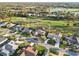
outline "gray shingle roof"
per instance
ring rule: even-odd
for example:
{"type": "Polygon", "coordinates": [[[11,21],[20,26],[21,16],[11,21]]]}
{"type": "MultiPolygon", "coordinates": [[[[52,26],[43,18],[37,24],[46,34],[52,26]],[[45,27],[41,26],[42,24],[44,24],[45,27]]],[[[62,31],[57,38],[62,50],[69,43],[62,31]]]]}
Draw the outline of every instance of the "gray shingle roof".
{"type": "Polygon", "coordinates": [[[1,36],[0,37],[0,43],[4,41],[5,40],[7,39],[1,36]]]}

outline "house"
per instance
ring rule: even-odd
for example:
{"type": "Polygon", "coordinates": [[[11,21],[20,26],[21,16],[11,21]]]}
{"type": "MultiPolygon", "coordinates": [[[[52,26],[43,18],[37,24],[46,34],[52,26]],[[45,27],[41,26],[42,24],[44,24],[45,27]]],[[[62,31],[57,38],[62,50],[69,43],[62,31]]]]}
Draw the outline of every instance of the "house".
{"type": "Polygon", "coordinates": [[[22,27],[19,25],[17,25],[15,29],[18,31],[22,31],[23,27],[22,27]]]}
{"type": "Polygon", "coordinates": [[[7,25],[7,23],[5,22],[0,22],[0,27],[3,27],[7,25]]]}
{"type": "Polygon", "coordinates": [[[29,45],[25,48],[23,48],[23,53],[24,51],[25,56],[36,56],[37,52],[36,54],[36,49],[34,48],[30,45],[29,45]]]}
{"type": "Polygon", "coordinates": [[[47,37],[50,39],[51,39],[55,36],[51,33],[48,33],[47,37]]]}
{"type": "Polygon", "coordinates": [[[37,14],[34,12],[27,12],[27,16],[35,16],[37,14]]]}
{"type": "Polygon", "coordinates": [[[11,41],[0,48],[3,50],[0,51],[0,55],[4,56],[8,56],[13,54],[18,47],[18,45],[16,45],[14,41],[11,41]]]}
{"type": "Polygon", "coordinates": [[[74,36],[68,36],[70,37],[66,36],[64,37],[66,41],[67,40],[69,44],[69,45],[74,44],[78,44],[77,38],[74,36]]]}
{"type": "Polygon", "coordinates": [[[33,31],[31,29],[23,27],[19,25],[16,25],[10,28],[11,29],[17,31],[19,31],[26,34],[29,34],[33,31]]]}
{"type": "Polygon", "coordinates": [[[9,28],[10,28],[16,25],[16,24],[11,23],[6,26],[9,28]]]}
{"type": "Polygon", "coordinates": [[[26,39],[26,37],[24,37],[18,34],[18,35],[15,36],[17,41],[19,41],[21,39],[26,39]]]}
{"type": "Polygon", "coordinates": [[[29,28],[24,28],[22,31],[22,33],[28,33],[28,34],[33,30],[27,29],[29,28]]]}
{"type": "Polygon", "coordinates": [[[59,39],[61,39],[62,35],[61,33],[56,33],[54,36],[54,38],[59,39]]]}
{"type": "Polygon", "coordinates": [[[10,28],[10,29],[18,31],[20,31],[24,28],[19,25],[16,25],[10,28]]]}
{"type": "Polygon", "coordinates": [[[39,38],[27,38],[26,41],[31,42],[35,44],[39,43],[39,41],[40,43],[39,38]]]}
{"type": "Polygon", "coordinates": [[[55,42],[55,47],[58,47],[58,49],[60,44],[60,40],[62,36],[62,34],[61,33],[51,34],[53,33],[48,33],[48,37],[47,35],[48,39],[54,39],[56,43],[55,42]]]}
{"type": "Polygon", "coordinates": [[[0,47],[1,47],[7,43],[8,41],[8,39],[2,36],[0,36],[0,47]]]}
{"type": "Polygon", "coordinates": [[[50,13],[46,12],[42,11],[43,12],[39,12],[39,16],[43,16],[43,17],[48,15],[50,13]]]}
{"type": "Polygon", "coordinates": [[[45,31],[41,30],[42,29],[37,29],[35,32],[35,36],[41,35],[45,35],[45,31]]]}
{"type": "MultiPolygon", "coordinates": [[[[0,56],[5,55],[7,55],[1,51],[3,50],[2,47],[3,46],[9,42],[8,39],[2,36],[0,36],[0,56]]],[[[7,51],[6,50],[6,52],[7,52],[7,51]]]]}
{"type": "Polygon", "coordinates": [[[48,36],[47,37],[51,39],[53,38],[54,39],[61,39],[62,35],[61,33],[51,34],[53,33],[48,33],[48,36]]]}

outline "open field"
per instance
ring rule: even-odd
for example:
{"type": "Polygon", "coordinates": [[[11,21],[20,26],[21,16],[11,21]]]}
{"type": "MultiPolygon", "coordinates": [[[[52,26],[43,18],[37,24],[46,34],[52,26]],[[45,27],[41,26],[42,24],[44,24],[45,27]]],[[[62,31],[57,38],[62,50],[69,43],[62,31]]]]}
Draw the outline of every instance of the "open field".
{"type": "Polygon", "coordinates": [[[9,21],[14,22],[22,21],[23,23],[23,21],[28,22],[32,22],[33,25],[33,22],[31,21],[35,21],[36,22],[37,20],[38,24],[40,24],[38,23],[46,25],[50,26],[48,25],[55,26],[64,26],[66,23],[66,21],[55,21],[47,20],[35,19],[28,18],[16,17],[11,17],[11,19],[8,18],[4,19],[0,19],[0,21],[4,21],[9,22],[9,21]],[[41,22],[39,22],[39,21],[40,21],[41,22]]]}
{"type": "MultiPolygon", "coordinates": [[[[40,18],[41,19],[37,18],[39,19],[35,18],[36,19],[32,18],[28,18],[18,17],[11,17],[11,19],[8,18],[4,19],[0,19],[0,21],[4,21],[8,22],[12,21],[10,22],[14,22],[17,23],[18,21],[21,26],[34,28],[39,27],[46,27],[48,30],[51,26],[51,28],[56,30],[57,29],[62,31],[75,33],[79,33],[78,29],[79,31],[79,27],[77,26],[75,26],[67,27],[67,22],[69,21],[64,21],[60,20],[62,21],[57,21],[47,20],[43,20],[40,18]]],[[[74,21],[77,23],[79,23],[79,21],[74,21]]]]}

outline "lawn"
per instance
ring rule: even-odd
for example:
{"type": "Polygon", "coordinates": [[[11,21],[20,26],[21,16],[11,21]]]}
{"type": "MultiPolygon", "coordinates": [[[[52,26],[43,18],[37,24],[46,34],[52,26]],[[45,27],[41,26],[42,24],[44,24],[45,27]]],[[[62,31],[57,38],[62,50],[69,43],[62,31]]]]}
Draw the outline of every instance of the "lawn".
{"type": "Polygon", "coordinates": [[[42,24],[49,26],[65,26],[66,22],[67,21],[54,21],[48,20],[44,20],[43,19],[42,24]]]}
{"type": "MultiPolygon", "coordinates": [[[[41,26],[41,27],[46,27],[48,29],[49,27],[51,27],[56,30],[56,29],[59,29],[60,28],[62,31],[65,31],[65,32],[77,32],[73,30],[77,30],[78,33],[78,30],[77,29],[79,29],[79,28],[77,28],[77,26],[74,26],[74,27],[73,26],[72,27],[67,27],[67,21],[63,21],[61,20],[61,21],[53,21],[53,20],[48,20],[46,19],[46,20],[42,20],[41,18],[33,18],[32,16],[31,18],[23,18],[23,17],[11,17],[11,20],[12,22],[19,22],[20,21],[20,23],[23,23],[21,24],[23,27],[31,27],[31,28],[36,28],[41,26]],[[30,23],[30,22],[32,22],[30,23]],[[28,23],[27,23],[28,22],[28,23]],[[73,28],[72,27],[73,27],[73,28]]],[[[0,19],[0,21],[7,21],[7,22],[10,22],[9,18],[7,18],[2,20],[0,19]]],[[[75,21],[76,23],[79,23],[79,21],[75,21]]]]}
{"type": "MultiPolygon", "coordinates": [[[[50,25],[56,26],[60,25],[58,26],[63,26],[65,22],[66,21],[57,21],[45,20],[37,19],[39,21],[40,20],[42,21],[37,24],[41,23],[39,24],[50,25]]],[[[21,17],[11,17],[11,21],[13,22],[22,21],[27,21],[25,22],[30,21],[34,21],[32,20],[36,21],[36,19],[25,18],[21,17]]],[[[5,21],[9,22],[9,18],[5,18],[7,19],[0,19],[0,21],[5,21]]]]}

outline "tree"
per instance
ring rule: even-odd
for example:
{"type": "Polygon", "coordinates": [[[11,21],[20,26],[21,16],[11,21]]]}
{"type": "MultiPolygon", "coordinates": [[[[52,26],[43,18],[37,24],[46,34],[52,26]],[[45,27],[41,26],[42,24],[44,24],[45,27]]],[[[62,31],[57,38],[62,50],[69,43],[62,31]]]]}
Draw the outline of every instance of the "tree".
{"type": "Polygon", "coordinates": [[[60,48],[64,48],[64,49],[68,46],[68,42],[65,40],[61,40],[61,43],[60,48]]]}
{"type": "Polygon", "coordinates": [[[6,12],[6,13],[9,18],[8,22],[10,23],[12,19],[13,14],[9,11],[6,12]]]}
{"type": "Polygon", "coordinates": [[[79,17],[75,16],[76,15],[70,12],[67,12],[65,16],[67,17],[67,26],[73,26],[75,22],[75,20],[79,19],[77,18],[79,17]]]}
{"type": "Polygon", "coordinates": [[[48,40],[47,44],[48,42],[48,44],[55,45],[56,41],[53,39],[49,39],[51,40],[48,40]]]}
{"type": "Polygon", "coordinates": [[[23,43],[19,45],[19,49],[20,47],[21,49],[26,46],[30,44],[30,42],[25,42],[27,43],[23,43]]]}
{"type": "Polygon", "coordinates": [[[71,56],[69,54],[65,54],[62,56],[71,56]]]}
{"type": "Polygon", "coordinates": [[[49,49],[51,53],[58,55],[59,53],[57,48],[51,48],[49,49]]]}
{"type": "Polygon", "coordinates": [[[46,31],[45,36],[47,39],[48,37],[47,38],[48,35],[48,31],[46,31]]]}
{"type": "Polygon", "coordinates": [[[1,11],[0,14],[0,18],[3,19],[7,18],[7,12],[5,8],[1,8],[0,11],[1,11]]]}
{"type": "Polygon", "coordinates": [[[39,45],[35,45],[34,48],[36,48],[37,52],[38,51],[37,55],[40,56],[45,55],[45,52],[48,50],[43,46],[39,45]]]}
{"type": "Polygon", "coordinates": [[[15,36],[11,36],[6,38],[8,38],[8,40],[16,40],[16,37],[15,36]]]}

